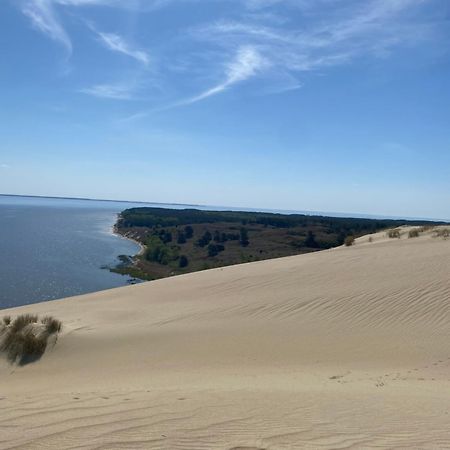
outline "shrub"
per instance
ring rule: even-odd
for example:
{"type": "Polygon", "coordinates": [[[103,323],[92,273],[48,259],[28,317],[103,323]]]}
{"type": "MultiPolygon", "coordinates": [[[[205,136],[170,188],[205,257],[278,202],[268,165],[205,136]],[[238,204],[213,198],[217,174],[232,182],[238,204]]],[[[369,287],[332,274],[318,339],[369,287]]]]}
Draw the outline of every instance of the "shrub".
{"type": "Polygon", "coordinates": [[[348,236],[346,237],[344,242],[345,246],[351,246],[353,245],[355,241],[355,237],[353,236],[348,236]]]}
{"type": "Polygon", "coordinates": [[[46,349],[49,336],[56,335],[62,330],[62,323],[58,320],[50,316],[44,317],[38,324],[38,315],[24,314],[17,317],[13,322],[9,316],[3,317],[2,329],[0,335],[0,351],[5,353],[8,360],[11,364],[16,363],[21,365],[35,361],[41,357],[46,349]]]}
{"type": "Polygon", "coordinates": [[[400,230],[398,229],[391,229],[393,230],[389,230],[387,234],[389,238],[400,238],[400,230]]]}
{"type": "Polygon", "coordinates": [[[414,238],[419,237],[419,233],[420,234],[418,229],[411,229],[413,230],[409,230],[408,234],[408,238],[414,238]]]}

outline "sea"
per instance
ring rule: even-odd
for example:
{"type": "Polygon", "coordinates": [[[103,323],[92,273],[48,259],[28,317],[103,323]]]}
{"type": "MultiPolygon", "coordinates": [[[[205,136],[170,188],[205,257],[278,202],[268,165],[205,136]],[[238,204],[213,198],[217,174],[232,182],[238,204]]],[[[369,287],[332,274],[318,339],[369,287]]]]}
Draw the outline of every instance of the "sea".
{"type": "Polygon", "coordinates": [[[10,196],[0,196],[0,309],[83,294],[126,285],[133,281],[130,277],[113,273],[108,269],[119,264],[118,255],[134,256],[140,249],[136,243],[113,233],[113,227],[120,212],[130,207],[146,205],[120,202],[28,197],[10,196]]]}

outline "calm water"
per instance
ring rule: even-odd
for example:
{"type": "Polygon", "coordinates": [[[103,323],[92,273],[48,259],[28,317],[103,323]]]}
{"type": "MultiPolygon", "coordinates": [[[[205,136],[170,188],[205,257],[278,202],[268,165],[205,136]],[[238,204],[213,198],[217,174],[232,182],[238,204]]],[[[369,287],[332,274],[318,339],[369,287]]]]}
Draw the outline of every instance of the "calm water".
{"type": "Polygon", "coordinates": [[[133,242],[112,234],[111,230],[119,212],[134,205],[130,203],[14,197],[0,197],[0,309],[13,306],[60,298],[126,285],[129,281],[129,277],[112,273],[102,267],[115,265],[119,254],[134,255],[139,251],[139,247],[133,242]]]}

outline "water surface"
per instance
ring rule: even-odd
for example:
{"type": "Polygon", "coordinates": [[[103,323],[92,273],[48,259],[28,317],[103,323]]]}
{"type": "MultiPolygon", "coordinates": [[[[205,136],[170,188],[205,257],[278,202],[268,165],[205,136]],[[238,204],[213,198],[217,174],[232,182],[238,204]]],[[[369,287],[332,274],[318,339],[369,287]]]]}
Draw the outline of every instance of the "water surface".
{"type": "Polygon", "coordinates": [[[56,199],[0,196],[0,309],[20,305],[70,296],[127,285],[129,277],[113,273],[103,267],[116,265],[120,254],[133,255],[139,251],[138,244],[113,234],[112,229],[118,214],[123,210],[134,205],[128,203],[62,199],[56,199]]]}

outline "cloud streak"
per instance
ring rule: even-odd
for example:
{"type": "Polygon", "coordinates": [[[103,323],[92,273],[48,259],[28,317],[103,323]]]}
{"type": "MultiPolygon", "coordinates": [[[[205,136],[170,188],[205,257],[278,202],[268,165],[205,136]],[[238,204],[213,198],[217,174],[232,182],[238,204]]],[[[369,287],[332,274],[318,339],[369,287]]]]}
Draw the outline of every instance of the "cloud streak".
{"type": "Polygon", "coordinates": [[[79,92],[92,96],[99,98],[107,99],[120,100],[132,100],[135,89],[134,84],[129,84],[125,83],[123,84],[117,83],[119,84],[98,84],[88,88],[82,88],[79,92]]]}
{"type": "Polygon", "coordinates": [[[243,46],[238,49],[236,54],[232,60],[225,65],[226,77],[224,81],[217,85],[204,91],[200,94],[184,101],[180,102],[179,105],[185,105],[197,102],[218,94],[224,91],[237,83],[242,82],[256,75],[269,65],[267,60],[259,53],[257,49],[251,46],[243,46]]]}
{"type": "Polygon", "coordinates": [[[22,11],[31,21],[34,27],[62,45],[69,56],[72,52],[72,42],[65,30],[61,24],[58,16],[54,9],[52,0],[27,0],[22,7],[22,11]]]}
{"type": "Polygon", "coordinates": [[[150,57],[144,50],[136,49],[121,36],[117,34],[113,33],[107,33],[101,32],[92,27],[91,28],[97,35],[100,41],[105,47],[114,52],[117,52],[125,55],[141,63],[145,66],[148,66],[150,62],[150,57]]]}
{"type": "MultiPolygon", "coordinates": [[[[232,14],[223,13],[224,9],[220,7],[221,17],[214,17],[214,7],[208,22],[191,27],[180,19],[168,35],[175,36],[157,44],[151,54],[116,32],[105,32],[83,19],[103,47],[139,63],[140,67],[124,68],[135,77],[150,77],[148,66],[152,66],[153,84],[158,83],[172,93],[183,91],[176,100],[160,110],[196,103],[221,94],[242,83],[255,79],[264,81],[258,85],[263,93],[283,92],[303,86],[305,75],[322,72],[329,68],[351,63],[359,58],[384,56],[400,45],[412,45],[421,38],[420,28],[421,20],[417,12],[420,6],[430,4],[435,0],[369,0],[362,2],[355,0],[213,0],[218,4],[234,4],[232,14]],[[204,79],[217,81],[206,87],[204,79]]],[[[202,0],[22,0],[22,10],[37,29],[64,47],[70,56],[72,49],[72,42],[58,14],[83,8],[83,17],[92,6],[126,9],[128,14],[143,13],[172,5],[174,10],[187,3],[200,3],[202,0]]],[[[143,83],[97,83],[80,91],[95,97],[129,101],[151,84],[142,79],[143,83]]],[[[112,74],[115,80],[125,79],[123,70],[112,74]]]]}

